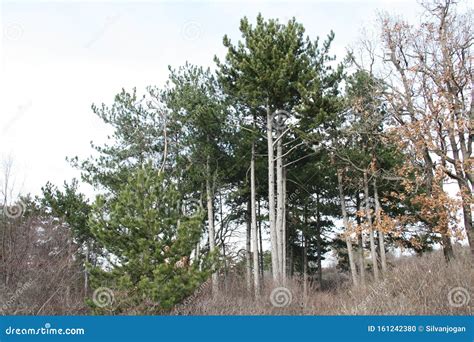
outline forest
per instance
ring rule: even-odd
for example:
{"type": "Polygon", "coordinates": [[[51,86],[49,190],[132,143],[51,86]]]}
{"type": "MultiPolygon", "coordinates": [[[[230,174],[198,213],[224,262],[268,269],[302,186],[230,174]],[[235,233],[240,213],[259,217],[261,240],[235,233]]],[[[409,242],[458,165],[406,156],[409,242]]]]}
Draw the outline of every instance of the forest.
{"type": "Polygon", "coordinates": [[[474,309],[474,233],[472,212],[474,183],[473,160],[474,81],[473,76],[473,10],[461,11],[454,0],[434,0],[422,4],[424,13],[417,24],[381,11],[373,35],[365,35],[336,60],[332,47],[338,32],[322,32],[323,37],[309,37],[297,17],[285,22],[263,16],[240,19],[240,39],[223,36],[224,55],[214,57],[212,69],[190,64],[169,68],[166,86],[149,86],[144,94],[133,88],[120,90],[114,98],[91,106],[92,111],[111,129],[106,144],[91,143],[91,157],[65,156],[72,167],[80,171],[82,176],[59,185],[47,182],[39,195],[13,193],[13,159],[4,159],[0,177],[0,294],[2,315],[237,315],[373,314],[472,315],[474,309]],[[93,199],[78,190],[83,183],[95,188],[93,199]]]}

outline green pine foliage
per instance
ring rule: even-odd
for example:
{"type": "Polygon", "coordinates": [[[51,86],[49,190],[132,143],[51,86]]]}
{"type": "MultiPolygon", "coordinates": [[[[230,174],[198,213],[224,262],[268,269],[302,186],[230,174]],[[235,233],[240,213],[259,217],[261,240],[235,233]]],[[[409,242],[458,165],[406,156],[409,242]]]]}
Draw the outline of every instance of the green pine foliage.
{"type": "Polygon", "coordinates": [[[189,265],[183,265],[183,258],[189,258],[200,237],[203,214],[199,207],[187,212],[182,209],[187,205],[181,202],[181,197],[172,181],[152,167],[148,165],[137,169],[129,175],[127,182],[122,185],[114,196],[98,196],[93,208],[89,222],[96,241],[109,253],[103,265],[92,269],[92,282],[95,287],[108,287],[114,292],[114,303],[105,309],[116,313],[127,312],[141,308],[139,312],[152,313],[168,309],[182,300],[206,279],[209,273],[209,260],[195,260],[189,265]]]}

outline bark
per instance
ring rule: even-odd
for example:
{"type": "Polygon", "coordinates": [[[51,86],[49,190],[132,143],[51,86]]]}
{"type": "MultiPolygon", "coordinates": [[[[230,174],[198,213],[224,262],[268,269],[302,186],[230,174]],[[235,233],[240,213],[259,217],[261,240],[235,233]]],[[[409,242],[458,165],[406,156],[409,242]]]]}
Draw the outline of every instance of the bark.
{"type": "Polygon", "coordinates": [[[371,210],[370,203],[369,191],[368,174],[367,170],[363,173],[364,181],[364,196],[365,202],[366,222],[368,226],[369,232],[369,238],[371,251],[372,265],[374,277],[375,281],[379,281],[379,271],[378,267],[376,249],[374,235],[371,210]]]}
{"type": "Polygon", "coordinates": [[[316,240],[317,254],[318,254],[317,258],[318,272],[318,280],[320,291],[322,288],[322,248],[321,227],[321,217],[319,207],[320,201],[319,194],[316,194],[317,201],[316,204],[316,215],[317,223],[316,240]]]}
{"type": "Polygon", "coordinates": [[[470,246],[471,254],[474,258],[474,229],[472,219],[472,210],[469,204],[463,203],[463,213],[465,229],[468,240],[470,246]]]}
{"type": "Polygon", "coordinates": [[[283,202],[282,225],[283,229],[282,244],[283,245],[282,250],[282,255],[283,263],[282,261],[283,273],[283,279],[286,280],[287,278],[287,233],[286,228],[287,230],[286,223],[286,202],[287,198],[286,191],[286,170],[284,167],[283,172],[283,182],[282,186],[283,192],[283,202]]]}
{"type": "Polygon", "coordinates": [[[84,274],[84,293],[86,297],[88,293],[89,283],[89,277],[88,270],[86,265],[88,265],[89,261],[90,246],[89,243],[86,243],[85,259],[84,274]]]}
{"type": "Polygon", "coordinates": [[[442,236],[443,252],[446,262],[448,262],[448,263],[454,258],[454,254],[450,237],[446,234],[443,234],[442,236]]]}
{"type": "MultiPolygon", "coordinates": [[[[255,144],[256,143],[252,142],[251,163],[251,237],[253,248],[253,267],[254,289],[255,298],[259,298],[260,289],[259,266],[258,240],[257,233],[257,227],[256,204],[256,190],[255,167],[255,144]]],[[[255,128],[255,117],[253,127],[255,128]]]]}
{"type": "Polygon", "coordinates": [[[252,266],[251,237],[251,204],[249,200],[247,203],[247,211],[246,220],[247,224],[246,237],[246,278],[247,292],[250,294],[252,291],[252,266]]]}
{"type": "Polygon", "coordinates": [[[302,237],[303,241],[303,290],[303,294],[305,299],[307,298],[308,286],[308,256],[307,258],[308,251],[308,247],[307,238],[303,231],[302,237]]]}
{"type": "MultiPolygon", "coordinates": [[[[378,232],[379,246],[380,257],[381,263],[382,272],[385,276],[387,272],[386,256],[385,251],[384,235],[383,231],[379,228],[378,232]]],[[[376,179],[375,177],[373,182],[374,192],[374,196],[376,215],[377,224],[380,228],[381,220],[381,207],[379,199],[376,179]]]]}
{"type": "Polygon", "coordinates": [[[284,260],[283,237],[284,234],[283,229],[284,197],[283,194],[283,171],[282,148],[282,138],[279,134],[277,144],[276,166],[277,198],[276,228],[277,230],[278,251],[279,257],[279,271],[280,277],[279,281],[282,282],[284,275],[284,260]]]}
{"type": "MultiPolygon", "coordinates": [[[[442,55],[442,68],[440,78],[445,85],[442,90],[441,96],[446,98],[448,104],[450,109],[449,115],[448,134],[451,150],[452,158],[448,156],[444,156],[452,165],[455,171],[455,176],[448,172],[448,176],[457,180],[461,195],[462,207],[464,222],[464,226],[469,243],[472,255],[474,258],[474,244],[471,203],[472,201],[472,188],[469,187],[469,182],[473,182],[473,168],[470,162],[472,159],[471,155],[472,151],[472,125],[473,99],[474,90],[471,88],[471,99],[469,136],[466,142],[464,128],[458,127],[460,122],[469,115],[462,116],[462,113],[467,114],[470,109],[464,108],[463,102],[458,97],[461,92],[460,86],[456,79],[456,75],[453,56],[456,52],[461,52],[451,45],[454,39],[459,39],[459,37],[454,38],[448,26],[454,24],[449,19],[449,8],[450,4],[448,1],[442,11],[438,32],[442,55]]],[[[446,255],[452,254],[452,247],[450,243],[446,255]]],[[[467,71],[469,62],[465,62],[464,69],[467,71]]],[[[463,43],[456,41],[457,45],[463,43]]],[[[472,39],[472,37],[466,39],[472,39]]]]}
{"type": "Polygon", "coordinates": [[[306,299],[307,295],[308,270],[308,262],[307,253],[308,255],[307,242],[306,231],[308,227],[307,204],[305,204],[304,211],[304,227],[302,231],[302,262],[303,284],[303,292],[304,300],[306,299]]]}
{"type": "MultiPolygon", "coordinates": [[[[360,278],[360,282],[361,286],[365,286],[365,261],[364,250],[365,242],[364,233],[365,232],[361,231],[358,237],[359,253],[359,264],[360,278]]],[[[357,211],[361,211],[361,203],[360,198],[358,192],[356,195],[356,199],[357,211]]],[[[356,219],[357,220],[357,224],[360,228],[361,224],[361,220],[359,216],[358,215],[356,219]]]]}
{"type": "MultiPolygon", "coordinates": [[[[262,280],[263,278],[264,267],[263,252],[263,246],[262,233],[262,229],[261,225],[262,225],[261,219],[258,220],[259,245],[259,249],[260,269],[260,276],[262,280]]],[[[259,218],[261,217],[260,212],[260,200],[259,198],[258,205],[258,216],[259,218]]]]}
{"type": "Polygon", "coordinates": [[[347,248],[350,267],[352,279],[355,286],[358,286],[359,284],[357,277],[357,272],[355,264],[351,239],[348,233],[349,231],[349,222],[346,208],[345,199],[343,188],[343,182],[341,170],[337,170],[338,185],[339,191],[339,196],[342,216],[343,218],[343,224],[345,229],[346,235],[345,239],[347,248]]]}
{"type": "MultiPolygon", "coordinates": [[[[397,57],[397,51],[403,51],[403,46],[398,42],[394,41],[394,36],[391,31],[386,31],[387,33],[386,38],[385,36],[386,43],[390,49],[390,60],[400,76],[403,87],[401,94],[401,101],[407,108],[411,122],[417,122],[417,113],[415,107],[411,83],[402,62],[401,64],[397,57]]],[[[435,167],[430,155],[430,151],[426,142],[423,137],[413,136],[407,137],[411,140],[416,149],[418,149],[416,146],[421,145],[419,150],[423,156],[425,176],[427,189],[427,195],[431,197],[431,192],[434,176],[433,171],[435,167]]],[[[445,259],[448,261],[453,257],[452,247],[449,235],[449,229],[447,226],[444,232],[440,232],[442,236],[445,259]]],[[[403,126],[406,125],[406,122],[401,116],[395,115],[396,120],[403,126]]],[[[425,65],[421,65],[426,69],[434,69],[425,65]]],[[[425,100],[429,102],[430,98],[425,96],[425,100]]],[[[441,33],[442,28],[438,29],[441,33]]]]}
{"type": "Polygon", "coordinates": [[[272,266],[272,271],[273,279],[276,283],[279,279],[279,262],[278,243],[276,229],[275,218],[275,177],[274,160],[272,124],[272,118],[270,106],[267,104],[267,139],[268,161],[268,192],[269,214],[269,222],[271,246],[272,258],[271,256],[272,266]]]}
{"type": "Polygon", "coordinates": [[[200,242],[201,241],[197,242],[196,247],[196,253],[195,251],[196,257],[196,262],[200,263],[198,264],[198,268],[201,272],[201,263],[199,262],[200,252],[200,242]]]}
{"type": "MultiPolygon", "coordinates": [[[[206,163],[206,170],[207,172],[206,183],[207,205],[208,223],[209,245],[211,254],[216,250],[215,237],[214,217],[213,198],[213,190],[211,186],[211,179],[212,175],[210,169],[210,158],[208,155],[206,163]]],[[[218,273],[214,272],[212,275],[212,292],[213,296],[217,295],[219,291],[218,277],[218,273]]]]}
{"type": "Polygon", "coordinates": [[[294,248],[290,247],[289,252],[289,266],[288,264],[289,275],[291,278],[294,274],[294,248]]]}

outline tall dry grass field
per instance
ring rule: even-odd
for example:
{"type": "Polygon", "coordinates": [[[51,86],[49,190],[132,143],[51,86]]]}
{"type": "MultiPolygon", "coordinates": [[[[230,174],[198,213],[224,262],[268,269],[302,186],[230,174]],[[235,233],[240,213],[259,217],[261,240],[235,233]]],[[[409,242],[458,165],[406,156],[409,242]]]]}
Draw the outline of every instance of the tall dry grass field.
{"type": "Polygon", "coordinates": [[[348,277],[342,276],[332,269],[326,269],[324,273],[324,284],[322,290],[309,283],[305,296],[301,279],[293,278],[283,285],[288,291],[279,295],[286,298],[280,298],[286,305],[279,308],[272,304],[272,291],[275,287],[269,276],[265,278],[260,298],[256,299],[245,289],[245,281],[235,274],[228,277],[226,283],[221,285],[221,293],[212,299],[209,286],[199,290],[200,293],[189,300],[187,304],[180,307],[172,314],[187,315],[472,315],[474,311],[474,273],[468,249],[460,249],[456,253],[457,257],[447,265],[441,252],[432,252],[421,257],[413,256],[391,260],[391,267],[382,281],[376,283],[368,279],[366,286],[352,287],[348,277]]]}

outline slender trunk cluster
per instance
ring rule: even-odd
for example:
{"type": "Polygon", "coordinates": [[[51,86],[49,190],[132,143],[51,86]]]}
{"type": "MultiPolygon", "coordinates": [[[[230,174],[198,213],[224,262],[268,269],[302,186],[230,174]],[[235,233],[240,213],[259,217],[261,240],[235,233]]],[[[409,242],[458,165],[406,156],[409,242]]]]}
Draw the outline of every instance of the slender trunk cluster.
{"type": "Polygon", "coordinates": [[[372,266],[375,281],[379,281],[379,271],[377,263],[377,256],[375,242],[373,225],[372,218],[372,211],[370,203],[369,189],[368,172],[366,169],[363,174],[364,186],[364,195],[366,218],[366,225],[368,226],[370,247],[371,252],[372,266]]]}
{"type": "Polygon", "coordinates": [[[345,238],[347,249],[350,267],[352,279],[355,286],[359,285],[355,263],[352,242],[350,236],[350,231],[349,220],[346,208],[344,192],[343,187],[343,181],[342,172],[339,170],[337,170],[338,185],[341,210],[345,230],[345,234],[346,238],[345,238]]]}
{"type": "MultiPolygon", "coordinates": [[[[259,262],[259,253],[257,232],[256,199],[256,188],[255,165],[255,142],[252,142],[251,161],[251,236],[253,256],[253,268],[254,290],[255,297],[258,298],[260,293],[260,285],[259,262]]],[[[253,126],[255,130],[255,128],[255,117],[253,126]]]]}
{"type": "Polygon", "coordinates": [[[279,267],[280,263],[278,243],[276,221],[275,192],[275,165],[274,161],[273,138],[273,119],[269,104],[267,107],[267,142],[268,164],[268,193],[269,215],[269,223],[271,244],[272,260],[272,268],[273,280],[277,283],[280,279],[279,267]]]}
{"type": "MultiPolygon", "coordinates": [[[[248,204],[248,215],[249,213],[247,232],[247,287],[250,293],[252,285],[252,277],[253,279],[254,298],[258,298],[260,294],[260,274],[259,245],[257,221],[256,179],[255,170],[255,161],[256,157],[255,146],[255,141],[252,141],[250,168],[250,200],[248,204]]],[[[255,131],[256,125],[256,118],[254,114],[253,121],[253,128],[255,131]]]]}
{"type": "Polygon", "coordinates": [[[272,253],[272,271],[274,281],[278,283],[284,283],[286,279],[286,208],[286,177],[284,168],[283,151],[283,134],[281,127],[272,127],[274,119],[269,106],[267,108],[267,139],[268,157],[269,215],[270,233],[272,253]],[[273,139],[273,134],[274,128],[277,133],[276,140],[273,139]],[[274,152],[275,146],[276,144],[276,159],[274,152]]]}
{"type": "Polygon", "coordinates": [[[382,222],[381,217],[382,210],[379,199],[376,179],[374,176],[373,186],[374,190],[375,209],[376,215],[376,225],[378,228],[379,251],[380,257],[380,261],[383,275],[386,275],[387,269],[385,249],[384,234],[383,230],[381,226],[382,222]]]}
{"type": "MultiPolygon", "coordinates": [[[[206,182],[207,205],[208,223],[209,247],[212,254],[216,249],[215,236],[214,217],[213,198],[214,200],[213,189],[211,183],[211,178],[212,176],[210,168],[210,158],[211,157],[207,156],[206,165],[206,175],[207,173],[206,182]]],[[[219,290],[218,277],[218,273],[214,272],[212,275],[212,293],[214,296],[218,294],[219,290]]]]}
{"type": "Polygon", "coordinates": [[[285,201],[285,184],[283,165],[282,149],[283,151],[282,142],[283,139],[281,129],[278,129],[277,142],[276,171],[277,193],[277,216],[276,223],[278,252],[279,258],[279,281],[284,282],[286,277],[285,272],[286,253],[285,248],[285,201]]]}

